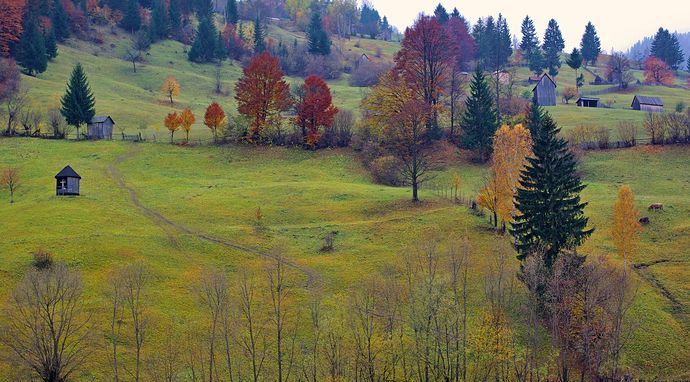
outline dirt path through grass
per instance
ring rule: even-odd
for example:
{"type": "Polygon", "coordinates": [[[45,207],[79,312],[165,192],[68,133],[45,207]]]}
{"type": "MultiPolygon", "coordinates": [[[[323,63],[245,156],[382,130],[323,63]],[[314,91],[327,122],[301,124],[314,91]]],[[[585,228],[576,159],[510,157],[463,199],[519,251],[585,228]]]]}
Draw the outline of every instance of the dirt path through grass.
{"type": "MultiPolygon", "coordinates": [[[[172,246],[177,247],[176,234],[182,234],[189,235],[198,239],[216,244],[242,252],[251,254],[266,258],[277,259],[276,255],[257,249],[246,246],[202,232],[194,230],[184,225],[173,221],[161,213],[143,204],[140,200],[137,192],[132,186],[128,185],[123,175],[118,169],[118,165],[134,157],[141,152],[141,147],[136,147],[116,158],[108,167],[108,171],[111,177],[119,187],[128,191],[131,200],[134,206],[150,219],[165,232],[172,246]]],[[[288,266],[304,274],[307,278],[307,287],[317,287],[321,282],[320,276],[316,271],[298,264],[292,261],[283,259],[283,262],[288,266]]]]}

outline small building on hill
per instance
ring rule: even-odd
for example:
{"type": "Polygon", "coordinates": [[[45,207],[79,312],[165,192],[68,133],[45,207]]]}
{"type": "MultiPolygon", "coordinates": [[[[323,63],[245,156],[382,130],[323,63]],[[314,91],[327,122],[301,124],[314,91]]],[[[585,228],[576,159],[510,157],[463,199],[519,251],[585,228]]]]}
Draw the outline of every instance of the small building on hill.
{"type": "Polygon", "coordinates": [[[554,80],[547,74],[543,74],[539,81],[533,89],[533,93],[537,99],[537,103],[541,106],[556,106],[556,84],[554,80]]]}
{"type": "Polygon", "coordinates": [[[660,98],[647,96],[635,95],[632,102],[631,106],[633,110],[636,110],[648,112],[664,112],[664,107],[663,103],[660,98]]]}
{"type": "Polygon", "coordinates": [[[528,83],[533,84],[534,84],[538,83],[541,79],[541,75],[531,75],[528,79],[528,83]]]}
{"type": "Polygon", "coordinates": [[[502,70],[500,71],[494,71],[491,76],[492,76],[493,81],[494,80],[498,79],[500,85],[509,85],[512,80],[512,74],[506,71],[502,70]]]}
{"type": "Polygon", "coordinates": [[[599,103],[600,99],[599,98],[587,97],[580,97],[577,101],[576,103],[578,107],[590,107],[595,108],[599,107],[599,103]]]}
{"type": "Polygon", "coordinates": [[[112,139],[112,134],[114,123],[113,119],[109,116],[94,116],[91,121],[87,125],[87,137],[90,139],[112,139]]]}
{"type": "Polygon", "coordinates": [[[80,194],[80,175],[75,172],[71,167],[72,166],[67,165],[55,176],[56,182],[56,196],[76,196],[80,194]]]}

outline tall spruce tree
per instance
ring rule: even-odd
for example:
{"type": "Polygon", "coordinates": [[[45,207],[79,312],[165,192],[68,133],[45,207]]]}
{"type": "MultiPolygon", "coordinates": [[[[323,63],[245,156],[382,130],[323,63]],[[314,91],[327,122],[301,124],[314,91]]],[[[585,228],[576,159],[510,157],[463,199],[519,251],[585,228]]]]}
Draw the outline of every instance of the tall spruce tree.
{"type": "Polygon", "coordinates": [[[149,37],[152,42],[155,42],[168,37],[170,29],[168,14],[163,0],[154,0],[148,28],[149,37]]]}
{"type": "Polygon", "coordinates": [[[683,53],[676,35],[670,33],[668,29],[660,28],[655,35],[652,44],[650,54],[664,61],[672,69],[677,70],[682,62],[684,61],[683,53]]]}
{"type": "Polygon", "coordinates": [[[138,31],[141,27],[141,17],[139,9],[139,4],[137,0],[129,0],[128,4],[122,19],[120,22],[120,26],[127,31],[131,33],[138,31]]]}
{"type": "Polygon", "coordinates": [[[532,20],[529,16],[526,16],[522,23],[521,28],[522,38],[520,43],[520,47],[531,71],[537,74],[541,74],[544,67],[543,62],[543,56],[539,44],[539,40],[537,34],[536,29],[532,20]]]}
{"type": "Polygon", "coordinates": [[[434,15],[437,19],[439,23],[443,25],[444,24],[449,20],[449,16],[444,6],[440,3],[439,3],[435,9],[434,11],[434,15]]]}
{"type": "Polygon", "coordinates": [[[24,30],[18,43],[15,56],[17,62],[24,70],[28,75],[33,76],[36,74],[44,72],[47,68],[48,58],[43,34],[40,29],[38,21],[34,16],[28,15],[24,25],[24,30]]]}
{"type": "Polygon", "coordinates": [[[551,76],[556,76],[558,73],[561,66],[561,54],[565,46],[563,38],[558,24],[555,19],[551,19],[549,22],[545,33],[543,46],[544,54],[544,63],[551,76]]]}
{"type": "Polygon", "coordinates": [[[592,23],[588,22],[585,29],[580,45],[582,55],[586,63],[590,63],[591,65],[595,65],[598,57],[601,52],[601,44],[596,29],[592,23]]]}
{"type": "Polygon", "coordinates": [[[51,17],[52,29],[55,35],[55,40],[62,42],[70,36],[70,28],[69,21],[68,17],[61,0],[54,0],[53,4],[54,4],[51,17]]]}
{"type": "Polygon", "coordinates": [[[322,19],[320,14],[317,9],[313,10],[309,26],[307,31],[308,49],[310,53],[321,55],[329,55],[331,50],[330,43],[330,39],[327,33],[323,27],[322,19]]]}
{"type": "Polygon", "coordinates": [[[254,20],[254,53],[256,54],[261,53],[265,51],[265,34],[263,30],[263,27],[258,16],[254,20]]]}
{"type": "Polygon", "coordinates": [[[206,63],[214,61],[215,58],[218,51],[217,46],[217,32],[215,25],[210,17],[201,19],[195,39],[189,51],[188,56],[189,60],[198,63],[206,63]]]}
{"type": "Polygon", "coordinates": [[[50,29],[45,33],[44,37],[46,53],[48,60],[52,60],[58,56],[58,49],[56,41],[55,35],[52,29],[50,29]]]}
{"type": "Polygon", "coordinates": [[[170,0],[168,11],[169,26],[170,32],[174,37],[179,35],[181,28],[181,12],[180,7],[179,0],[170,0]]]}
{"type": "Polygon", "coordinates": [[[477,66],[470,85],[470,95],[465,102],[465,109],[460,126],[463,131],[463,138],[462,143],[465,148],[478,151],[480,161],[484,162],[489,159],[491,153],[493,136],[498,126],[498,118],[489,85],[481,67],[477,66]]]}
{"type": "Polygon", "coordinates": [[[237,4],[236,0],[228,0],[226,4],[225,11],[225,15],[226,23],[236,25],[238,21],[238,15],[237,4]]]}
{"type": "Polygon", "coordinates": [[[573,50],[566,60],[567,65],[575,71],[576,86],[578,89],[583,86],[584,82],[584,78],[581,73],[578,76],[578,72],[581,67],[583,62],[583,58],[580,52],[577,48],[573,48],[573,50]]]}
{"type": "Polygon", "coordinates": [[[79,130],[82,125],[91,121],[95,113],[95,99],[91,90],[85,73],[80,63],[77,63],[73,70],[67,86],[66,91],[61,100],[61,113],[65,118],[66,122],[70,125],[75,126],[77,130],[77,139],[81,138],[79,130]]]}
{"type": "Polygon", "coordinates": [[[518,259],[522,260],[537,251],[543,251],[545,265],[549,270],[562,250],[575,250],[594,230],[587,228],[588,219],[584,214],[585,203],[580,201],[580,193],[585,187],[578,176],[575,157],[569,150],[566,141],[558,136],[560,130],[547,112],[543,112],[537,102],[533,100],[527,124],[536,131],[533,137],[533,155],[527,159],[528,163],[521,176],[515,199],[516,214],[510,232],[515,240],[518,259]]]}

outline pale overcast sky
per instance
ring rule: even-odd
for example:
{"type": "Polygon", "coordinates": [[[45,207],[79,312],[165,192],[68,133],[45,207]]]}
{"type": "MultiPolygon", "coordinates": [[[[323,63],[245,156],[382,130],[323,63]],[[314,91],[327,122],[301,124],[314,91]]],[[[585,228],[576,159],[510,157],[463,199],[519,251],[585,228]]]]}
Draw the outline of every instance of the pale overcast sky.
{"type": "MultiPolygon", "coordinates": [[[[619,50],[626,50],[635,42],[645,36],[652,35],[661,26],[673,31],[684,32],[690,31],[690,3],[686,0],[658,0],[650,2],[623,0],[607,0],[583,2],[566,1],[526,0],[521,1],[501,0],[455,0],[441,2],[449,13],[455,6],[473,24],[480,17],[502,13],[508,20],[511,33],[520,38],[520,24],[527,14],[533,19],[541,40],[550,18],[556,18],[564,37],[568,50],[578,46],[587,21],[593,21],[601,40],[603,50],[608,51],[612,48],[619,50]]],[[[431,15],[439,0],[370,0],[380,14],[388,16],[389,22],[399,28],[401,32],[414,21],[421,11],[431,15]]]]}

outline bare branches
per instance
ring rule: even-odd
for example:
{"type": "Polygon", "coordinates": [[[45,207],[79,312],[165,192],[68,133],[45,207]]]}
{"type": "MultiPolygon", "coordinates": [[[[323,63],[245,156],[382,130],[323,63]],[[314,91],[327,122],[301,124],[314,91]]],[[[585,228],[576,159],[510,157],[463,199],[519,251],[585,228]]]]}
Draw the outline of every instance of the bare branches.
{"type": "Polygon", "coordinates": [[[21,178],[19,169],[14,167],[9,167],[4,169],[0,177],[0,187],[6,188],[10,195],[10,203],[14,203],[14,195],[17,190],[21,185],[21,178]]]}

